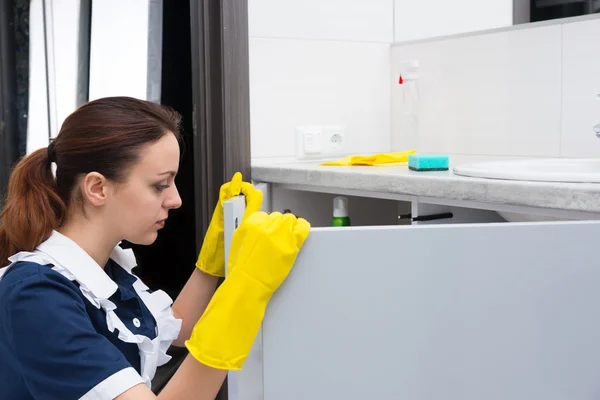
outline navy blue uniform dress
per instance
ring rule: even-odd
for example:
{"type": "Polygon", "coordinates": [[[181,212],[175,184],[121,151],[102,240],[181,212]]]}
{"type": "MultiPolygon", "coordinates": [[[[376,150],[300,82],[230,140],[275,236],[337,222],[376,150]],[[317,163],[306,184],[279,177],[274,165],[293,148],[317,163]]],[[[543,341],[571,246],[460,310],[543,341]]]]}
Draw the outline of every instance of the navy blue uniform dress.
{"type": "MultiPolygon", "coordinates": [[[[91,262],[72,241],[55,232],[49,240],[53,246],[46,246],[44,255],[50,255],[55,262],[47,264],[25,260],[13,262],[0,278],[0,399],[14,400],[39,399],[112,399],[135,385],[147,382],[149,377],[143,378],[139,345],[132,338],[146,337],[148,342],[157,339],[158,323],[133,285],[139,280],[111,258],[103,269],[91,262]],[[118,328],[109,329],[107,310],[111,311],[122,322],[129,332],[129,338],[124,340],[118,328]],[[83,262],[85,268],[58,269],[53,267],[77,261],[83,262]]],[[[180,321],[170,317],[178,329],[180,321]]],[[[171,333],[171,340],[177,335],[171,333]]]]}

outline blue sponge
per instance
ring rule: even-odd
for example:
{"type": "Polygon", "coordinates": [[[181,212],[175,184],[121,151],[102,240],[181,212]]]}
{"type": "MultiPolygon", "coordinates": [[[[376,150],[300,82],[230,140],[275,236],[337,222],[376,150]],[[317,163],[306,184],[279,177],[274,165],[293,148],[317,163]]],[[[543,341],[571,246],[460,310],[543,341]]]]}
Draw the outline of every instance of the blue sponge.
{"type": "Polygon", "coordinates": [[[449,156],[445,155],[414,154],[410,154],[408,158],[408,165],[410,170],[417,171],[444,171],[449,169],[449,156]]]}

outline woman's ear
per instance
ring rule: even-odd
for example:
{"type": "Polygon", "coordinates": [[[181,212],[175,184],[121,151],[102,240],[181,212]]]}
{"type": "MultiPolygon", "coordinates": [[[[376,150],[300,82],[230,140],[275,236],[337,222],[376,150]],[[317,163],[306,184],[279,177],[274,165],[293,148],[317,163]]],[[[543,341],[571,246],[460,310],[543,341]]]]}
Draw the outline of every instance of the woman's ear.
{"type": "Polygon", "coordinates": [[[82,179],[82,194],[85,202],[95,206],[101,206],[105,204],[107,200],[109,192],[109,182],[102,174],[95,172],[90,172],[82,179]]]}

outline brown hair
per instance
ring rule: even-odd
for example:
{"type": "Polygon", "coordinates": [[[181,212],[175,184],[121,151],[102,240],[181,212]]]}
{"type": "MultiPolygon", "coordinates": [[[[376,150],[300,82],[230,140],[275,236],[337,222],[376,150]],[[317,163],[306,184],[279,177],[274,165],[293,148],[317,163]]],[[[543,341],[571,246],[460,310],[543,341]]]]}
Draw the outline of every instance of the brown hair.
{"type": "Polygon", "coordinates": [[[5,205],[0,215],[0,268],[6,265],[8,257],[20,251],[32,251],[50,236],[51,232],[63,223],[69,206],[79,194],[74,188],[79,178],[90,172],[98,172],[111,181],[121,182],[126,179],[128,170],[139,158],[142,148],[157,141],[168,133],[173,133],[181,144],[180,126],[181,116],[168,107],[154,103],[127,97],[108,97],[89,102],[83,105],[66,118],[52,146],[38,150],[20,160],[11,173],[5,205]],[[51,162],[56,162],[56,181],[52,173],[51,162]]]}

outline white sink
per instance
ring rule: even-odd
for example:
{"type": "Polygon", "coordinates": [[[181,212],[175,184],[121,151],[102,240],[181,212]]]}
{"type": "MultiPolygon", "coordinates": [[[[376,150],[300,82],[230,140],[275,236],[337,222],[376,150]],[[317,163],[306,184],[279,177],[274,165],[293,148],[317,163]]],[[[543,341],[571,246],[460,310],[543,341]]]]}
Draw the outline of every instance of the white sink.
{"type": "MultiPolygon", "coordinates": [[[[525,159],[483,162],[456,166],[453,170],[454,174],[469,177],[509,180],[545,182],[580,183],[600,183],[600,158],[578,159],[556,158],[548,159],[525,159]]],[[[564,220],[559,218],[516,213],[503,212],[497,211],[506,221],[515,222],[549,221],[564,220]]]]}
{"type": "Polygon", "coordinates": [[[579,159],[555,158],[549,159],[529,159],[494,161],[455,166],[453,170],[454,174],[469,177],[497,179],[527,181],[550,182],[581,183],[600,183],[600,158],[579,159]]]}

